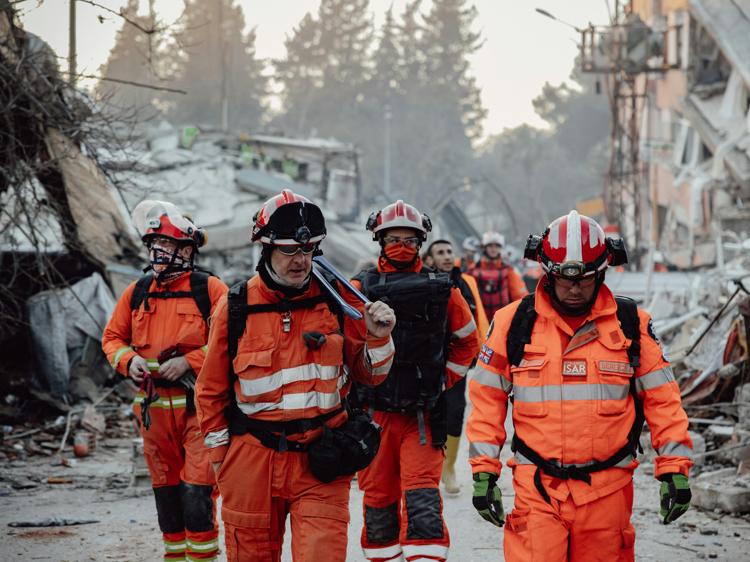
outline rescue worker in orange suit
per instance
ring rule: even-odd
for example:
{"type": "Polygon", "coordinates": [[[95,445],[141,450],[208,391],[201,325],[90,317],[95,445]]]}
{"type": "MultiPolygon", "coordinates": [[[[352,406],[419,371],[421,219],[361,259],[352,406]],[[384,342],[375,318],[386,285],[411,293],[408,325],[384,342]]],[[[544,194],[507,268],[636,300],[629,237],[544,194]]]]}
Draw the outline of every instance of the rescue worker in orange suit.
{"type": "Polygon", "coordinates": [[[687,417],[681,405],[680,393],[671,368],[654,333],[649,316],[631,300],[614,296],[604,282],[606,268],[628,261],[622,240],[607,238],[597,222],[573,211],[553,221],[541,237],[530,235],[525,255],[539,260],[545,272],[534,294],[497,312],[469,383],[469,397],[473,407],[467,425],[474,482],[473,504],[483,518],[501,527],[505,516],[496,482],[501,469],[500,452],[506,438],[504,426],[509,397],[513,395],[514,456],[507,462],[512,471],[516,505],[505,521],[504,552],[507,561],[633,561],[635,533],[632,525],[633,475],[644,417],[648,423],[656,456],[654,474],[660,482],[660,516],[666,525],[688,510],[691,496],[688,480],[692,449],[687,417]]]}
{"type": "Polygon", "coordinates": [[[390,333],[396,320],[392,310],[382,301],[364,305],[349,293],[342,295],[365,319],[342,318],[318,278],[312,274],[312,257],[327,234],[321,209],[305,198],[286,190],[267,201],[255,216],[251,239],[263,245],[256,276],[231,288],[227,298],[221,300],[212,319],[208,353],[197,387],[198,415],[222,497],[222,516],[226,531],[226,549],[229,562],[280,562],[286,517],[291,514],[292,554],[294,562],[342,561],[346,560],[349,492],[353,474],[337,474],[349,453],[343,453],[322,468],[334,474],[320,481],[319,448],[329,446],[329,436],[350,426],[345,401],[352,379],[369,386],[381,383],[388,373],[395,352],[390,333]]]}
{"type": "Polygon", "coordinates": [[[151,476],[160,528],[163,534],[165,550],[164,560],[216,560],[218,553],[218,529],[215,517],[215,479],[197,422],[193,400],[195,377],[203,365],[208,337],[208,317],[227,288],[218,278],[194,269],[194,258],[207,236],[170,203],[146,200],[134,208],[133,221],[148,249],[152,272],[128,286],[119,300],[103,334],[102,347],[113,367],[121,374],[142,385],[133,405],[144,442],[144,452],[151,476]]]}
{"type": "MultiPolygon", "coordinates": [[[[450,275],[454,287],[458,288],[470,308],[478,329],[479,343],[486,336],[489,324],[482,305],[475,279],[469,275],[461,272],[460,268],[456,266],[452,243],[448,240],[440,239],[432,242],[428,248],[427,253],[437,270],[450,275]]],[[[446,494],[459,494],[460,488],[455,473],[455,465],[464,419],[464,412],[466,404],[466,379],[463,378],[445,393],[447,413],[447,437],[445,459],[443,466],[442,480],[446,494]]]]}
{"type": "Polygon", "coordinates": [[[371,300],[383,299],[395,310],[397,322],[393,334],[396,353],[393,366],[385,382],[376,388],[355,385],[357,401],[372,412],[374,419],[382,428],[382,440],[379,452],[370,466],[359,473],[358,483],[364,494],[364,524],[361,541],[365,557],[373,561],[400,560],[446,560],[449,547],[449,534],[442,515],[442,500],[439,489],[446,437],[444,389],[452,387],[464,377],[474,358],[478,345],[475,323],[468,305],[448,275],[423,268],[418,252],[431,228],[430,219],[415,208],[399,200],[370,215],[367,226],[380,245],[381,251],[377,267],[362,272],[353,280],[371,300]]]}
{"type": "Polygon", "coordinates": [[[480,261],[467,271],[476,279],[487,319],[492,319],[496,311],[510,303],[523,297],[529,293],[520,274],[511,266],[503,262],[502,255],[502,249],[505,244],[504,236],[496,232],[488,231],[483,235],[481,244],[482,252],[480,261]]]}

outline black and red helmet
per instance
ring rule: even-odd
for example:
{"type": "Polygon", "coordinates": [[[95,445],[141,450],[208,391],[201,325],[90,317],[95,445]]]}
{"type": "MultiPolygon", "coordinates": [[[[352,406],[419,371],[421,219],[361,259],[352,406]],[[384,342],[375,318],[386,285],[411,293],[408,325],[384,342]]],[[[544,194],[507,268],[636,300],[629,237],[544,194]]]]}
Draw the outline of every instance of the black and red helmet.
{"type": "Polygon", "coordinates": [[[282,245],[315,244],[323,240],[326,234],[325,220],[319,207],[311,202],[305,197],[288,190],[284,190],[279,194],[266,201],[253,218],[254,223],[251,236],[253,242],[258,241],[265,244],[282,245]]]}
{"type": "Polygon", "coordinates": [[[412,205],[405,203],[401,199],[388,205],[381,210],[371,213],[365,228],[373,233],[373,240],[377,240],[378,234],[388,229],[395,228],[408,228],[417,231],[424,242],[427,238],[427,233],[432,230],[432,224],[429,216],[419,211],[412,205]]]}
{"type": "Polygon", "coordinates": [[[603,271],[610,265],[619,265],[627,263],[627,254],[622,241],[606,237],[603,229],[596,221],[573,210],[568,214],[553,221],[541,237],[530,234],[527,244],[524,257],[538,261],[546,273],[562,277],[575,278],[591,276],[603,271]]]}

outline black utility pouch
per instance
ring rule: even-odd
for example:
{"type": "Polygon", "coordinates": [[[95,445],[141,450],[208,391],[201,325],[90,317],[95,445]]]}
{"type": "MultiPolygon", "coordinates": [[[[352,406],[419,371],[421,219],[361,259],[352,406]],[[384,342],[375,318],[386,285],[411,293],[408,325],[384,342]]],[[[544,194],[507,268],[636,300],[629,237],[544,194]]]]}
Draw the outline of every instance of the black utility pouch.
{"type": "Polygon", "coordinates": [[[340,471],[342,459],[342,452],[336,444],[334,436],[334,431],[324,425],[322,435],[320,439],[309,445],[308,450],[308,457],[310,470],[317,479],[324,483],[330,483],[340,475],[340,471]]]}
{"type": "Polygon", "coordinates": [[[339,476],[350,475],[369,466],[379,449],[381,427],[375,423],[367,412],[357,411],[351,413],[347,422],[338,428],[331,429],[324,425],[322,438],[311,444],[308,449],[308,457],[310,469],[314,476],[322,482],[329,483],[339,476]]]}

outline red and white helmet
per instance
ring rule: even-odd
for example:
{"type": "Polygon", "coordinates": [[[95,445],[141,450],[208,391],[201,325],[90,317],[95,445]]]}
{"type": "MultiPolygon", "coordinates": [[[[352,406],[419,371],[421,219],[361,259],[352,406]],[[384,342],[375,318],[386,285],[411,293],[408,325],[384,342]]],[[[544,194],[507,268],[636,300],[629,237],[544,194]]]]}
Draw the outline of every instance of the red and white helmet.
{"type": "Polygon", "coordinates": [[[482,237],[481,244],[483,247],[491,244],[495,244],[501,247],[505,247],[505,239],[503,235],[497,232],[493,231],[486,231],[482,237]]]}
{"type": "Polygon", "coordinates": [[[266,201],[253,218],[254,223],[251,236],[253,242],[259,241],[265,244],[284,245],[312,244],[322,241],[326,235],[325,221],[320,208],[305,197],[288,190],[284,190],[279,194],[266,201]]]}
{"type": "Polygon", "coordinates": [[[366,224],[366,229],[372,231],[373,235],[373,240],[377,240],[379,233],[392,228],[408,228],[417,231],[424,242],[427,238],[427,233],[432,230],[432,224],[430,218],[425,214],[421,213],[414,206],[404,203],[401,199],[388,205],[379,211],[371,213],[366,224]]]}
{"type": "Polygon", "coordinates": [[[524,257],[538,260],[546,273],[573,278],[593,275],[606,269],[610,264],[619,265],[627,262],[627,255],[622,241],[607,238],[602,228],[596,221],[573,210],[568,214],[553,221],[542,236],[529,236],[524,257]]]}
{"type": "Polygon", "coordinates": [[[132,217],[134,224],[144,243],[148,243],[152,239],[158,237],[165,237],[180,242],[192,243],[196,248],[202,246],[206,243],[207,237],[205,231],[199,228],[172,203],[155,200],[144,200],[134,208],[132,217]]]}

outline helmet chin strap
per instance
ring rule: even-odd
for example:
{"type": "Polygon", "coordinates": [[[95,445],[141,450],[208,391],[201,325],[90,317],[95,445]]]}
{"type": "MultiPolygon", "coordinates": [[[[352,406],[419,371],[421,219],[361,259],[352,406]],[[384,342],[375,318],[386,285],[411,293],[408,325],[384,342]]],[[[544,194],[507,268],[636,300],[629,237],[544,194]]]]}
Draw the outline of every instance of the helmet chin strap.
{"type": "MultiPolygon", "coordinates": [[[[190,258],[186,260],[178,255],[180,248],[180,246],[172,252],[170,258],[162,272],[156,272],[153,265],[164,265],[166,261],[152,259],[150,264],[146,271],[150,269],[154,271],[157,284],[161,284],[169,281],[194,268],[194,262],[195,252],[191,253],[190,258]],[[182,263],[177,263],[178,259],[182,263]]],[[[165,254],[170,254],[170,252],[162,248],[153,249],[153,247],[149,247],[149,253],[156,251],[165,254]]]]}
{"type": "Polygon", "coordinates": [[[557,296],[554,286],[554,278],[550,275],[547,276],[547,280],[544,286],[545,291],[549,294],[555,308],[560,312],[568,316],[582,316],[589,313],[597,298],[600,289],[603,284],[605,277],[605,271],[596,273],[596,282],[595,289],[590,300],[581,305],[573,307],[562,302],[557,296]]]}

